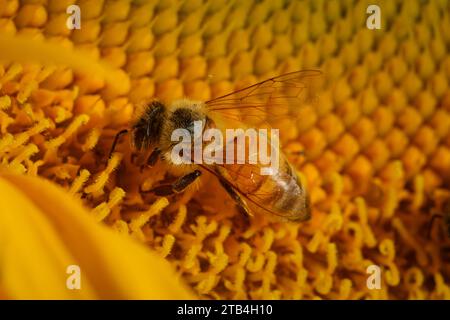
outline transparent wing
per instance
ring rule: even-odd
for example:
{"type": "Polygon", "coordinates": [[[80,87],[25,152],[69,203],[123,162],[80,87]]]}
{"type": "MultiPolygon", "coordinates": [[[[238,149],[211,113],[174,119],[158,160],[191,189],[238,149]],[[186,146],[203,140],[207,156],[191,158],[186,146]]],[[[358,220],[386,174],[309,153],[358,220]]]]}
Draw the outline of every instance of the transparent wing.
{"type": "Polygon", "coordinates": [[[223,118],[234,121],[249,124],[264,123],[270,125],[270,123],[277,120],[294,114],[296,109],[300,108],[307,103],[315,101],[316,97],[316,91],[319,89],[322,77],[322,72],[318,70],[303,70],[284,74],[261,82],[220,97],[210,100],[205,103],[211,115],[219,115],[223,118]]]}
{"type": "MultiPolygon", "coordinates": [[[[224,129],[224,127],[234,128],[271,126],[275,121],[283,118],[295,116],[296,110],[307,104],[315,101],[321,84],[322,72],[318,70],[302,70],[281,75],[233,92],[229,94],[205,102],[209,114],[216,120],[217,116],[226,120],[219,128],[224,129]]],[[[202,167],[230,185],[239,194],[244,198],[251,209],[258,212],[267,213],[293,220],[306,220],[309,216],[309,210],[308,197],[306,191],[297,178],[291,171],[290,167],[287,163],[281,167],[281,172],[276,176],[261,175],[259,165],[245,163],[232,165],[218,164],[212,166],[202,165],[202,167]],[[287,209],[276,208],[273,201],[284,196],[287,204],[293,201],[303,206],[287,209]]],[[[226,144],[232,142],[227,140],[226,144]]]]}

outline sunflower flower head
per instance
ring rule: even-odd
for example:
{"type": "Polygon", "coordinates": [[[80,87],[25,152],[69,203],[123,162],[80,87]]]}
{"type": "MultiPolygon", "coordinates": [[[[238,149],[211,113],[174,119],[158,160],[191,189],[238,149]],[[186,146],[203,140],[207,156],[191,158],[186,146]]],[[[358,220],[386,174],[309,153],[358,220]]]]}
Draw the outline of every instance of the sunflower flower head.
{"type": "MultiPolygon", "coordinates": [[[[450,195],[450,9],[448,1],[303,1],[205,1],[199,0],[177,1],[28,1],[0,0],[0,165],[3,173],[0,180],[1,195],[0,232],[0,289],[12,297],[29,297],[43,283],[33,283],[33,290],[14,273],[13,252],[7,242],[22,244],[12,230],[25,233],[30,219],[40,219],[40,211],[57,227],[81,219],[78,229],[97,247],[82,254],[73,234],[63,232],[66,249],[51,226],[41,221],[45,240],[55,251],[44,254],[36,242],[36,260],[62,259],[56,264],[40,266],[39,271],[57,298],[68,295],[51,272],[56,266],[78,259],[89,274],[87,297],[125,297],[124,292],[136,290],[136,297],[145,297],[153,280],[140,269],[128,284],[120,283],[108,292],[115,278],[122,278],[129,255],[152,275],[168,264],[200,298],[232,299],[450,299],[450,267],[442,249],[450,243],[436,223],[427,237],[429,222],[450,195]],[[286,154],[304,151],[304,156],[288,157],[309,191],[313,218],[305,223],[290,223],[256,215],[247,222],[213,176],[204,176],[199,184],[173,197],[159,197],[147,192],[167,178],[167,168],[161,161],[151,168],[139,166],[131,158],[143,156],[133,151],[128,137],[124,137],[108,160],[108,155],[115,133],[128,126],[142,106],[154,99],[170,102],[184,97],[204,101],[283,73],[303,69],[320,69],[323,73],[323,86],[316,101],[301,106],[294,117],[286,117],[272,125],[281,128],[281,141],[286,154]],[[376,3],[381,11],[381,30],[367,28],[367,7],[376,3]],[[67,6],[77,4],[81,13],[81,29],[67,28],[67,6]],[[88,254],[111,253],[122,248],[121,259],[102,260],[103,265],[96,267],[88,254]],[[366,284],[371,265],[381,268],[381,287],[374,290],[366,284]],[[80,201],[89,210],[73,210],[61,206],[61,201],[80,201]],[[36,195],[51,187],[41,178],[58,183],[60,190],[41,198],[36,195]],[[34,212],[32,218],[9,216],[7,210],[34,212]],[[137,241],[147,246],[151,259],[134,246],[137,241]],[[77,215],[91,216],[92,229],[77,215]],[[100,270],[109,272],[93,282],[100,270]],[[93,241],[96,231],[105,241],[93,241]],[[125,246],[116,239],[128,238],[125,246]]],[[[29,259],[28,269],[38,268],[29,259]]]]}

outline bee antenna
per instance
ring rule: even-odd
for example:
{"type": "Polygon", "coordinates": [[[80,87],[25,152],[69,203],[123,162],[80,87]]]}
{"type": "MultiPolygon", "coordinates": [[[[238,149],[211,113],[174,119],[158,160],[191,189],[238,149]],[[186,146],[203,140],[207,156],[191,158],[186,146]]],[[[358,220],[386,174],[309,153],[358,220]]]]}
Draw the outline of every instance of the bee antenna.
{"type": "Polygon", "coordinates": [[[428,226],[428,229],[427,236],[429,240],[431,237],[431,232],[433,224],[437,217],[438,218],[442,218],[444,217],[440,214],[436,213],[432,215],[430,222],[428,226]]]}
{"type": "Polygon", "coordinates": [[[115,137],[111,147],[109,154],[107,159],[109,160],[115,149],[117,143],[120,137],[125,134],[129,133],[129,130],[125,129],[120,131],[115,135],[115,137]]]}

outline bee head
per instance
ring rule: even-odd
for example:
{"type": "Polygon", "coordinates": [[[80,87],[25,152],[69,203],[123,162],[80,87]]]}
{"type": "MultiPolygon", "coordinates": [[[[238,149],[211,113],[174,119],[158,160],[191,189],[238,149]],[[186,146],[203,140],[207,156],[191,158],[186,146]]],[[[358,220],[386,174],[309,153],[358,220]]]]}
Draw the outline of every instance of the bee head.
{"type": "Polygon", "coordinates": [[[152,103],[147,106],[141,116],[137,120],[133,126],[132,130],[133,136],[133,142],[136,149],[140,150],[147,149],[150,145],[158,143],[162,132],[163,124],[165,120],[166,116],[166,109],[165,105],[157,101],[153,101],[152,103]]]}

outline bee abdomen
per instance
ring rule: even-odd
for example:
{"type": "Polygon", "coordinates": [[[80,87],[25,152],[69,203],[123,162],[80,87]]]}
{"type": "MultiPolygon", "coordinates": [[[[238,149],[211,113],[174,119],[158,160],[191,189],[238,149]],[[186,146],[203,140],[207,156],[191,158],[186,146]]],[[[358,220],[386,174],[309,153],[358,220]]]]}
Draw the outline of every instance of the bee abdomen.
{"type": "MultiPolygon", "coordinates": [[[[285,171],[273,176],[272,179],[267,180],[259,189],[266,189],[267,190],[272,189],[270,196],[265,199],[266,205],[271,205],[273,209],[281,215],[291,220],[305,220],[309,218],[310,214],[309,203],[306,191],[301,184],[296,174],[291,169],[289,164],[285,162],[285,171]],[[272,186],[267,185],[272,183],[272,186]]],[[[257,193],[261,191],[256,191],[257,193]]]]}

